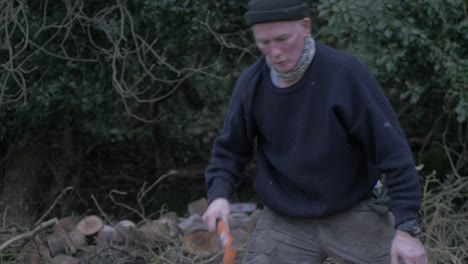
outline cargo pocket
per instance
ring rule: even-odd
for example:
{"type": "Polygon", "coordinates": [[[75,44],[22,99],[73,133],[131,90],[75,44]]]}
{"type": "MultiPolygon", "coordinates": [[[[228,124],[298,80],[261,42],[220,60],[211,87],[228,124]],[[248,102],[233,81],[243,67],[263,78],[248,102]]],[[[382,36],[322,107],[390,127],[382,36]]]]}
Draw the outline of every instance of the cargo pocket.
{"type": "Polygon", "coordinates": [[[245,264],[268,264],[277,263],[277,260],[273,259],[273,253],[277,245],[275,241],[265,241],[257,238],[253,238],[248,244],[245,250],[245,254],[244,259],[242,263],[245,264]]]}

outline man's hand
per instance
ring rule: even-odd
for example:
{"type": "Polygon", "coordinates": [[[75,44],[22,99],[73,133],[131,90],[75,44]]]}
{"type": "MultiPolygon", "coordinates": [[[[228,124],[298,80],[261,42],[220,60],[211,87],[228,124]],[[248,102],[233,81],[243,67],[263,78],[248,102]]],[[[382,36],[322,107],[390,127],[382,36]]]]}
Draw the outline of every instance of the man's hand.
{"type": "Polygon", "coordinates": [[[403,263],[408,264],[427,264],[428,262],[426,252],[423,246],[418,238],[413,237],[409,234],[405,232],[400,230],[396,230],[396,233],[392,243],[391,254],[391,264],[398,264],[400,260],[403,260],[403,263]]]}
{"type": "Polygon", "coordinates": [[[225,222],[227,228],[229,229],[228,222],[230,211],[229,201],[227,199],[223,198],[217,198],[211,202],[203,216],[203,221],[207,224],[209,232],[214,232],[216,229],[216,221],[219,217],[220,218],[225,222]]]}

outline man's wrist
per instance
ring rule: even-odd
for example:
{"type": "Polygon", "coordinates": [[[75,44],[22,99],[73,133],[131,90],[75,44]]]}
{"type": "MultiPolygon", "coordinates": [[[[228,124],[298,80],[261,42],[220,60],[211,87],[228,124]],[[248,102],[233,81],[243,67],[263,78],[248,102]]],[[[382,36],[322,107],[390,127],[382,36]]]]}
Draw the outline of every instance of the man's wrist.
{"type": "Polygon", "coordinates": [[[417,220],[413,219],[412,220],[408,220],[403,222],[399,224],[396,228],[398,230],[404,231],[411,235],[412,237],[416,237],[424,232],[423,229],[423,227],[419,224],[417,220]]]}

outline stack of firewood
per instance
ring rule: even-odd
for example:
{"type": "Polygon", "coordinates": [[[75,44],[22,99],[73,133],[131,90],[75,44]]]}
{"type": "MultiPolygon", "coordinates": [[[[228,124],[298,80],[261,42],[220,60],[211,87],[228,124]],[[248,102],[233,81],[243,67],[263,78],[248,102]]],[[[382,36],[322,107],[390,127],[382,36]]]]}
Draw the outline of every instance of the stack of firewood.
{"type": "MultiPolygon", "coordinates": [[[[104,223],[102,219],[95,215],[89,215],[77,221],[70,217],[61,218],[50,227],[47,234],[38,242],[39,254],[29,255],[22,259],[20,263],[37,264],[42,263],[65,264],[83,263],[78,256],[77,251],[84,251],[91,253],[110,247],[128,247],[135,244],[142,245],[152,245],[178,241],[189,254],[213,254],[221,251],[220,240],[216,233],[211,233],[201,218],[207,207],[207,200],[203,198],[188,204],[188,217],[178,217],[175,212],[169,212],[154,220],[147,219],[137,224],[129,220],[122,220],[112,225],[104,223]]],[[[232,213],[229,222],[232,236],[238,245],[242,245],[246,243],[257,221],[259,212],[253,204],[237,204],[243,208],[251,208],[243,213],[232,213]]]]}

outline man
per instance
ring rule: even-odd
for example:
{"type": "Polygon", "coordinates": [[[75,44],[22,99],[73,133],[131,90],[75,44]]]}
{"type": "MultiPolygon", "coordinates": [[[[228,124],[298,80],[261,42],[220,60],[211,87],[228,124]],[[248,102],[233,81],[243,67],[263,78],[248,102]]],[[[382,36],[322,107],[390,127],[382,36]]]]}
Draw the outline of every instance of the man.
{"type": "Polygon", "coordinates": [[[252,180],[255,191],[262,200],[265,207],[245,251],[244,263],[322,263],[328,255],[341,263],[427,263],[426,251],[416,236],[421,232],[416,218],[420,203],[420,187],[410,149],[394,112],[379,86],[360,62],[350,55],[315,42],[310,34],[311,24],[306,5],[302,1],[262,0],[250,0],[245,18],[247,25],[251,26],[256,43],[263,56],[241,74],[234,89],[222,132],[215,142],[211,159],[206,171],[206,180],[210,204],[203,217],[210,231],[214,231],[216,220],[220,218],[227,222],[230,211],[228,201],[241,177],[241,172],[252,156],[256,144],[257,168],[252,180]],[[391,213],[378,201],[385,197],[379,182],[381,175],[385,175],[385,185],[391,198],[391,213]]]}

